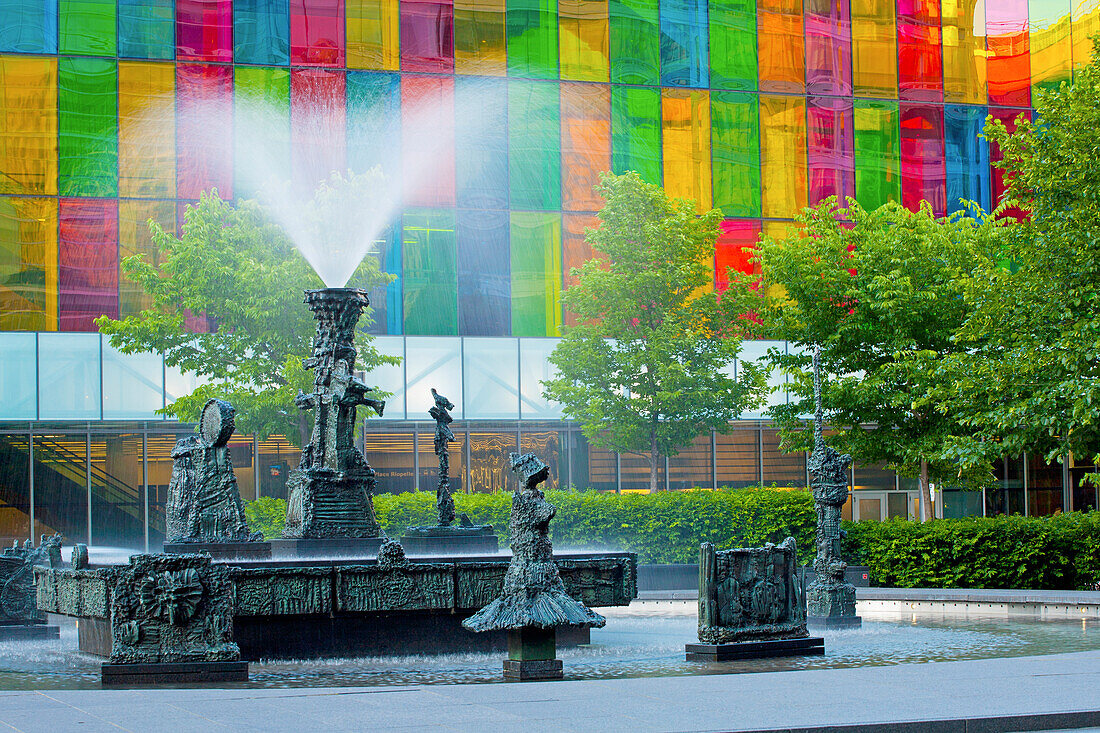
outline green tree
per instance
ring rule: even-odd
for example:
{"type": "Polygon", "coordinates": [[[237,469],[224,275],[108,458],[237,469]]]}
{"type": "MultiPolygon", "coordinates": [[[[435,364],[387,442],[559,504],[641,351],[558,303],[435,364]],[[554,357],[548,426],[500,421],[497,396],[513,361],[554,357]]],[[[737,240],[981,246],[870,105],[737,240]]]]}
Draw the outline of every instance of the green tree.
{"type": "MultiPolygon", "coordinates": [[[[279,433],[300,445],[309,439],[309,417],[293,407],[296,394],[310,389],[312,377],[302,366],[302,359],[309,354],[315,326],[312,314],[302,301],[302,290],[325,287],[321,280],[264,208],[252,201],[225,202],[214,191],[203,195],[198,204],[188,207],[180,236],[150,221],[157,262],[144,253],[123,259],[123,273],[142,287],[152,303],[148,309],[118,320],[104,316],[95,321],[114,346],[125,353],[163,352],[166,364],[197,375],[205,383],[166,406],[165,413],[183,421],[195,421],[204,402],[213,397],[226,399],[236,406],[238,430],[263,437],[279,433]],[[210,333],[196,333],[185,327],[189,314],[203,314],[212,325],[210,333]]],[[[380,272],[374,257],[366,257],[351,280],[355,285],[370,289],[386,283],[392,278],[380,272]]],[[[381,355],[372,347],[370,336],[361,331],[358,336],[359,367],[367,370],[396,360],[381,355]]],[[[337,190],[349,181],[335,176],[331,185],[322,185],[314,212],[323,213],[337,190]]],[[[367,325],[371,314],[368,309],[359,325],[367,325]]]]}
{"type": "Polygon", "coordinates": [[[665,456],[674,456],[704,430],[728,431],[730,421],[756,402],[763,383],[758,369],[744,364],[736,380],[723,371],[735,360],[740,347],[739,333],[724,320],[717,294],[711,290],[713,253],[721,214],[714,210],[697,218],[692,201],[670,200],[661,188],[646,183],[633,171],[620,176],[603,174],[596,190],[607,201],[599,215],[600,227],[586,232],[586,240],[598,255],[571,272],[579,280],[562,297],[566,308],[577,315],[579,325],[568,328],[550,358],[559,376],[544,383],[546,397],[562,404],[566,415],[579,422],[586,437],[598,448],[641,455],[650,463],[650,490],[656,490],[658,469],[665,456]]]}
{"type": "MultiPolygon", "coordinates": [[[[869,212],[850,199],[848,209],[839,209],[834,198],[803,212],[785,240],[764,236],[759,251],[765,297],[761,317],[768,334],[796,346],[789,354],[771,350],[769,361],[792,376],[796,399],[770,409],[789,447],[807,449],[812,438],[803,419],[814,412],[810,363],[814,345],[821,346],[822,397],[827,423],[837,431],[830,441],[860,464],[886,463],[903,476],[920,478],[922,521],[929,516],[929,481],[974,487],[989,478],[989,461],[981,454],[962,461],[953,453],[954,439],[971,431],[952,415],[936,408],[934,395],[945,375],[934,367],[935,362],[958,350],[953,338],[969,314],[960,277],[971,273],[981,252],[992,253],[1000,227],[989,216],[936,218],[926,205],[914,213],[893,202],[869,212]]],[[[737,278],[743,288],[748,278],[737,278]]]]}

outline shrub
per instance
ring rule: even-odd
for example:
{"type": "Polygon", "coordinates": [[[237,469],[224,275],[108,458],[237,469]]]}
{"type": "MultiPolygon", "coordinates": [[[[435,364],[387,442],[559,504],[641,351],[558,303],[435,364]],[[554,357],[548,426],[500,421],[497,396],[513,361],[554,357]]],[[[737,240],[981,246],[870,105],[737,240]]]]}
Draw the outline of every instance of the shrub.
{"type": "Polygon", "coordinates": [[[267,540],[281,537],[285,523],[287,504],[286,500],[268,497],[262,497],[252,501],[245,503],[245,514],[252,532],[261,531],[267,540]]]}

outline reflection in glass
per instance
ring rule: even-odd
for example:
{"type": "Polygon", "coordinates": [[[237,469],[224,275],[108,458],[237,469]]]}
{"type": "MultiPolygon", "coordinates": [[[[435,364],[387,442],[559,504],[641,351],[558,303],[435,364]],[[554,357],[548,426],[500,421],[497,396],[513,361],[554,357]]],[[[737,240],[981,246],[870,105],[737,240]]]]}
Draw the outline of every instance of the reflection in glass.
{"type": "Polygon", "coordinates": [[[36,378],[35,333],[1,333],[0,338],[0,419],[28,419],[33,420],[36,416],[36,378]]]}
{"type": "Polygon", "coordinates": [[[727,434],[719,434],[715,435],[717,479],[719,487],[739,488],[759,484],[759,432],[755,430],[735,430],[727,434]]]}
{"type": "Polygon", "coordinates": [[[500,491],[514,491],[517,485],[516,476],[510,469],[508,454],[517,451],[517,436],[515,430],[507,432],[469,432],[469,458],[470,492],[485,493],[494,493],[500,491]]]}
{"type": "Polygon", "coordinates": [[[368,462],[376,471],[377,493],[400,493],[415,491],[414,452],[414,440],[416,436],[412,433],[372,433],[364,433],[363,450],[368,462]]]}
{"type": "Polygon", "coordinates": [[[709,433],[695,437],[692,444],[681,450],[679,454],[668,459],[669,480],[669,488],[674,490],[701,487],[707,488],[711,487],[713,478],[711,461],[712,453],[711,437],[709,433]]]}
{"type": "MultiPolygon", "coordinates": [[[[92,515],[91,542],[95,545],[143,549],[145,545],[145,504],[142,453],[142,436],[138,434],[92,434],[90,445],[92,515]]],[[[162,467],[163,493],[166,497],[171,468],[170,459],[167,466],[162,467]]],[[[164,536],[159,536],[154,544],[150,538],[149,550],[159,551],[164,536]]],[[[36,513],[38,503],[36,486],[36,513]]],[[[151,471],[150,484],[154,480],[151,471]]]]}
{"type": "Polygon", "coordinates": [[[16,540],[20,542],[30,537],[30,483],[28,466],[29,460],[29,439],[27,435],[9,434],[0,436],[0,542],[4,548],[10,545],[16,540]]]}
{"type": "Polygon", "coordinates": [[[34,510],[35,522],[34,535],[60,533],[70,542],[88,542],[88,525],[87,454],[86,435],[82,433],[73,435],[35,435],[34,440],[34,510]]]}
{"type": "MultiPolygon", "coordinates": [[[[434,452],[434,428],[424,424],[424,428],[417,432],[418,473],[419,487],[421,491],[435,492],[439,482],[438,469],[439,462],[434,452]]],[[[452,422],[451,427],[456,439],[449,443],[449,483],[453,493],[469,492],[466,468],[465,427],[452,422]]]]}
{"type": "Polygon", "coordinates": [[[568,472],[564,442],[564,434],[554,430],[537,431],[523,430],[520,437],[520,453],[533,452],[550,467],[550,475],[542,486],[544,490],[555,490],[564,487],[568,472]]]}
{"type": "Polygon", "coordinates": [[[519,356],[516,341],[512,339],[482,338],[465,338],[463,344],[463,355],[465,362],[465,383],[467,387],[465,413],[466,419],[518,419],[518,380],[519,356]]]}
{"type": "Polygon", "coordinates": [[[100,334],[54,333],[39,333],[39,340],[39,418],[44,419],[71,419],[100,420],[101,414],[100,334]]]}
{"type": "Polygon", "coordinates": [[[764,485],[775,484],[782,487],[803,487],[807,486],[806,461],[806,454],[803,450],[787,453],[780,448],[778,430],[767,429],[762,431],[762,479],[764,485]]]}

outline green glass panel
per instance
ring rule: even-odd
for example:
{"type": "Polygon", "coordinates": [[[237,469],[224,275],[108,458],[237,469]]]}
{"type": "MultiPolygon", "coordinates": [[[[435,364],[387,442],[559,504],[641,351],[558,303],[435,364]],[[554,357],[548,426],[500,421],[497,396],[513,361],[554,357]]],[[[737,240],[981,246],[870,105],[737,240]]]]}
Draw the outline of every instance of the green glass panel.
{"type": "Polygon", "coordinates": [[[510,80],[508,84],[509,171],[509,196],[512,209],[561,210],[560,160],[560,129],[559,84],[551,83],[510,80]]]}
{"type": "Polygon", "coordinates": [[[713,167],[713,206],[721,209],[727,217],[757,217],[761,216],[760,179],[759,121],[758,97],[753,94],[730,92],[711,92],[711,144],[713,167]]]}
{"type": "Polygon", "coordinates": [[[506,6],[507,60],[507,71],[510,76],[549,79],[558,79],[558,31],[557,0],[508,0],[506,6]]]}
{"type": "Polygon", "coordinates": [[[612,170],[618,174],[634,169],[645,181],[660,185],[662,181],[661,137],[661,105],[660,92],[655,89],[613,86],[611,92],[612,124],[612,170]]]}
{"type": "Polygon", "coordinates": [[[234,148],[234,191],[237,198],[253,197],[273,176],[283,180],[290,180],[290,116],[289,95],[290,73],[287,69],[237,66],[234,70],[235,118],[234,130],[236,141],[234,148]]]}
{"type": "Polygon", "coordinates": [[[415,210],[406,213],[403,219],[402,254],[403,262],[405,333],[409,335],[458,335],[455,217],[453,210],[415,210]]]}
{"type": "Polygon", "coordinates": [[[117,80],[116,61],[88,58],[60,58],[59,63],[59,166],[60,196],[114,197],[118,195],[117,80]]]}
{"type": "Polygon", "coordinates": [[[710,60],[711,67],[710,88],[746,91],[755,91],[757,86],[756,0],[723,0],[709,4],[710,60]]]}
{"type": "Polygon", "coordinates": [[[609,40],[610,78],[613,83],[658,85],[660,77],[660,63],[658,3],[653,0],[611,0],[609,9],[610,21],[609,40]]]}
{"type": "Polygon", "coordinates": [[[901,201],[899,122],[898,106],[897,102],[862,100],[856,99],[854,105],[854,127],[856,198],[864,208],[873,209],[889,201],[901,201]]]}
{"type": "Polygon", "coordinates": [[[557,213],[513,212],[511,216],[511,311],[512,335],[523,337],[545,337],[560,336],[562,313],[560,300],[562,283],[561,246],[561,218],[557,213]]]}
{"type": "Polygon", "coordinates": [[[116,56],[116,7],[115,0],[59,0],[59,53],[64,54],[107,56],[116,56]]]}

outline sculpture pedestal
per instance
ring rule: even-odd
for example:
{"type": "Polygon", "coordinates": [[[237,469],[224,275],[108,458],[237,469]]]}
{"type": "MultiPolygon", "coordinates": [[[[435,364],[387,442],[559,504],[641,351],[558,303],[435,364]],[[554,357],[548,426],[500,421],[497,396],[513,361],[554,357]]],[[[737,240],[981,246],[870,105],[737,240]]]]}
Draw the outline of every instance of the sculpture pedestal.
{"type": "Polygon", "coordinates": [[[30,625],[6,625],[0,626],[0,641],[15,641],[49,639],[59,639],[59,627],[54,625],[40,624],[32,624],[30,625]]]}
{"type": "Polygon", "coordinates": [[[371,538],[334,538],[314,539],[310,538],[292,539],[275,539],[270,542],[272,559],[319,559],[342,558],[369,559],[376,557],[382,543],[382,537],[371,538]]]}
{"type": "Polygon", "coordinates": [[[272,548],[269,542],[212,542],[208,543],[163,543],[163,553],[172,554],[184,554],[204,552],[210,554],[213,560],[267,560],[272,558],[272,548]]]}
{"type": "Polygon", "coordinates": [[[687,661],[717,662],[770,657],[824,655],[824,639],[820,637],[802,637],[804,638],[717,644],[685,644],[685,657],[687,661]]]}
{"type": "Polygon", "coordinates": [[[492,525],[480,525],[476,526],[427,526],[409,527],[400,539],[401,544],[407,555],[416,556],[439,555],[494,554],[498,552],[499,546],[498,539],[492,530],[492,525]]]}
{"type": "Polygon", "coordinates": [[[861,617],[853,615],[846,616],[807,616],[807,625],[815,628],[828,630],[841,629],[856,629],[861,628],[861,617]]]}
{"type": "Polygon", "coordinates": [[[105,663],[101,665],[101,682],[103,686],[124,685],[128,686],[171,685],[182,683],[208,683],[243,682],[249,680],[248,661],[219,661],[213,662],[153,663],[117,664],[105,663]]]}
{"type": "Polygon", "coordinates": [[[510,630],[508,634],[509,657],[503,663],[503,674],[505,679],[517,681],[559,679],[563,678],[563,662],[556,658],[556,630],[525,627],[520,629],[510,630]]]}

